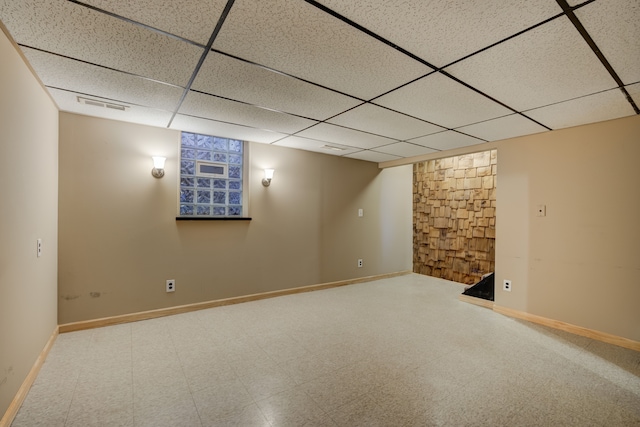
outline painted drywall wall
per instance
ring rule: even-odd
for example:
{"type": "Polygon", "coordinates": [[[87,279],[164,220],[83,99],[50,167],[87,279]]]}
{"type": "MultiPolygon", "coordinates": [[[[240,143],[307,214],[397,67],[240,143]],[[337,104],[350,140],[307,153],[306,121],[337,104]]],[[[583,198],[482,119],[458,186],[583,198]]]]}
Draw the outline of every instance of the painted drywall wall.
{"type": "Polygon", "coordinates": [[[0,419],[5,412],[57,325],[57,184],[58,112],[55,106],[4,33],[0,30],[0,117],[0,419]],[[36,239],[42,239],[43,251],[40,259],[36,255],[36,239]]]}
{"type": "Polygon", "coordinates": [[[411,269],[411,166],[392,170],[381,170],[374,163],[262,144],[250,143],[250,178],[245,187],[249,194],[249,221],[176,221],[177,207],[179,132],[65,113],[60,114],[59,304],[60,324],[154,309],[411,269]],[[151,155],[167,156],[165,177],[157,180],[151,176],[151,155]],[[261,181],[265,167],[276,169],[271,187],[263,188],[261,181]],[[176,293],[166,294],[165,279],[176,279],[176,293]],[[364,258],[364,267],[357,268],[357,258],[364,258]],[[358,208],[364,208],[365,215],[358,218],[358,208]]]}
{"type": "Polygon", "coordinates": [[[498,142],[497,228],[496,233],[496,305],[502,306],[635,340],[640,342],[640,198],[637,160],[640,156],[640,115],[498,142]],[[503,279],[513,280],[512,292],[501,291],[503,279]],[[546,205],[546,217],[536,217],[537,205],[546,205]]]}

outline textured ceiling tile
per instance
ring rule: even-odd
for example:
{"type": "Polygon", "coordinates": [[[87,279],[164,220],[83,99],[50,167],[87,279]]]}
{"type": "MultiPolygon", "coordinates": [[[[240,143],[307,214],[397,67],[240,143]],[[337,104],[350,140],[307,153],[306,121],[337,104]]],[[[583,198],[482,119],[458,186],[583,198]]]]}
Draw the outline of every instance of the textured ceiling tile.
{"type": "Polygon", "coordinates": [[[260,143],[265,143],[269,144],[286,136],[287,135],[274,132],[211,120],[177,114],[170,127],[172,129],[197,133],[260,143]]]}
{"type": "Polygon", "coordinates": [[[640,107],[640,83],[631,85],[625,87],[628,92],[634,101],[636,105],[636,106],[640,107]]]}
{"type": "Polygon", "coordinates": [[[378,163],[388,161],[396,160],[402,157],[368,150],[364,150],[351,154],[345,155],[345,157],[367,161],[372,162],[378,163]]]}
{"type": "Polygon", "coordinates": [[[482,121],[510,114],[510,110],[469,89],[449,78],[439,73],[435,73],[375,100],[375,103],[428,121],[448,128],[452,128],[482,121]]]}
{"type": "Polygon", "coordinates": [[[214,44],[214,48],[252,61],[265,66],[365,99],[369,99],[429,72],[429,68],[313,6],[301,0],[275,0],[271,1],[237,0],[234,5],[214,44]]]}
{"type": "Polygon", "coordinates": [[[409,157],[421,155],[436,152],[437,150],[405,142],[397,142],[399,143],[392,144],[385,146],[376,148],[376,151],[379,152],[404,157],[409,157]]]}
{"type": "Polygon", "coordinates": [[[392,143],[397,141],[383,137],[369,134],[358,131],[324,123],[322,123],[299,133],[298,136],[339,144],[352,147],[363,148],[372,148],[392,143]]]}
{"type": "Polygon", "coordinates": [[[155,82],[150,80],[119,72],[58,56],[27,48],[22,48],[27,59],[46,86],[68,90],[92,96],[107,98],[117,101],[165,110],[173,112],[178,105],[184,89],[155,82]]]}
{"type": "Polygon", "coordinates": [[[616,86],[613,80],[584,40],[566,17],[562,17],[467,59],[447,69],[450,73],[476,88],[519,111],[546,105],[612,88],[616,86]]]}
{"type": "Polygon", "coordinates": [[[108,0],[82,0],[87,4],[167,32],[201,44],[206,45],[225,7],[226,0],[195,0],[185,1],[155,0],[118,1],[108,0]]]}
{"type": "Polygon", "coordinates": [[[370,104],[365,104],[331,119],[327,122],[374,133],[396,139],[409,139],[442,131],[445,129],[417,119],[370,104]]]}
{"type": "Polygon", "coordinates": [[[612,66],[625,85],[640,81],[640,2],[636,0],[609,0],[607,1],[597,1],[578,9],[575,13],[600,50],[612,66]]]}
{"type": "Polygon", "coordinates": [[[26,0],[22,1],[0,0],[0,17],[17,43],[142,76],[185,87],[203,51],[202,49],[192,45],[141,27],[64,0],[26,0]]]}
{"type": "MultiPolygon", "coordinates": [[[[86,95],[50,88],[48,90],[62,112],[63,111],[114,120],[141,124],[158,127],[166,127],[172,116],[171,112],[133,105],[126,105],[129,107],[126,111],[122,111],[108,108],[81,104],[77,101],[78,96],[83,97],[86,95]]],[[[102,99],[95,96],[90,98],[108,102],[115,102],[109,99],[102,99]]]]}
{"type": "Polygon", "coordinates": [[[543,0],[493,0],[471,1],[431,0],[405,0],[401,1],[373,0],[346,1],[341,0],[321,0],[320,2],[337,12],[438,67],[443,66],[545,20],[563,11],[555,1],[543,0]]]}
{"type": "Polygon", "coordinates": [[[494,141],[511,138],[524,135],[547,131],[544,127],[518,114],[514,114],[507,116],[456,129],[466,134],[480,138],[489,141],[494,141]]]}
{"type": "Polygon", "coordinates": [[[294,133],[313,125],[318,122],[249,105],[212,96],[190,91],[179,110],[180,114],[190,115],[262,129],[278,132],[289,133],[294,133]]]}
{"type": "Polygon", "coordinates": [[[446,150],[479,144],[485,141],[452,131],[447,131],[440,133],[431,135],[411,140],[410,142],[434,149],[435,150],[446,150]]]}
{"type": "Polygon", "coordinates": [[[614,89],[608,91],[532,110],[525,112],[528,116],[554,129],[558,129],[590,123],[608,120],[633,115],[634,111],[630,104],[619,89],[614,89]]]}
{"type": "Polygon", "coordinates": [[[192,86],[193,89],[217,95],[276,110],[299,115],[320,120],[324,120],[357,105],[361,102],[355,99],[273,71],[220,54],[210,51],[192,86]]]}
{"type": "Polygon", "coordinates": [[[345,146],[338,144],[329,144],[325,142],[311,139],[294,136],[290,136],[274,143],[273,145],[276,145],[300,149],[334,155],[341,156],[359,151],[362,149],[345,146]]]}

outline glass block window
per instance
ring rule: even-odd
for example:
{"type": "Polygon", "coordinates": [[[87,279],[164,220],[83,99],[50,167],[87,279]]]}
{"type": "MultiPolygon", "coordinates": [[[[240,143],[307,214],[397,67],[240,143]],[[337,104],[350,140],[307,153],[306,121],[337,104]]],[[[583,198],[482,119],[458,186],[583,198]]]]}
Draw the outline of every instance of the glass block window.
{"type": "Polygon", "coordinates": [[[244,146],[243,141],[198,134],[183,132],[181,138],[180,180],[179,207],[180,216],[205,216],[209,217],[242,216],[243,208],[242,204],[243,178],[243,156],[244,146]]]}

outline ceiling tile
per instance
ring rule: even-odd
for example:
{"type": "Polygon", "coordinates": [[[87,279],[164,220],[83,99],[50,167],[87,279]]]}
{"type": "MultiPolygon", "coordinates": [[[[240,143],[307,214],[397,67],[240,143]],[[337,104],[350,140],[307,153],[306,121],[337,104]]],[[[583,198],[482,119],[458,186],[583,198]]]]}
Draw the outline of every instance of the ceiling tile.
{"type": "Polygon", "coordinates": [[[512,111],[498,104],[439,73],[435,73],[375,100],[375,103],[428,121],[448,128],[452,128],[482,121],[510,114],[512,111]]]}
{"type": "Polygon", "coordinates": [[[206,45],[225,7],[226,0],[207,0],[175,1],[153,0],[119,1],[107,0],[82,0],[85,3],[107,11],[201,44],[206,45]]]}
{"type": "Polygon", "coordinates": [[[300,136],[343,145],[360,148],[372,148],[392,143],[397,141],[391,139],[358,131],[329,124],[322,123],[301,132],[296,136],[300,136]]]}
{"type": "Polygon", "coordinates": [[[464,135],[454,131],[448,131],[414,139],[409,142],[417,144],[437,150],[446,150],[479,144],[483,143],[484,141],[470,136],[464,135]]]}
{"type": "Polygon", "coordinates": [[[633,115],[634,111],[630,104],[626,99],[621,90],[615,89],[584,97],[528,111],[525,113],[530,117],[554,129],[558,129],[633,115]]]}
{"type": "Polygon", "coordinates": [[[625,85],[640,81],[640,2],[625,0],[610,0],[608,1],[597,1],[578,9],[575,13],[600,50],[612,66],[625,85]]]}
{"type": "Polygon", "coordinates": [[[429,72],[429,68],[304,1],[294,0],[267,1],[237,0],[234,5],[214,44],[214,48],[277,70],[365,99],[369,99],[429,72]]]}
{"type": "Polygon", "coordinates": [[[612,88],[617,85],[567,17],[562,17],[458,63],[447,69],[450,73],[476,88],[519,111],[546,105],[612,88]]]}
{"type": "Polygon", "coordinates": [[[438,151],[436,150],[411,143],[403,142],[397,142],[399,143],[392,144],[385,146],[376,148],[377,153],[378,152],[395,155],[402,157],[409,157],[421,155],[438,151]]]}
{"type": "Polygon", "coordinates": [[[27,48],[22,48],[27,59],[46,86],[68,90],[94,96],[108,98],[117,101],[165,110],[173,112],[178,105],[184,89],[174,86],[163,84],[143,78],[92,65],[82,62],[27,48]]]}
{"type": "Polygon", "coordinates": [[[217,53],[210,51],[192,86],[193,89],[233,99],[260,106],[319,120],[324,120],[341,112],[362,103],[355,99],[271,70],[217,53]]]}
{"type": "Polygon", "coordinates": [[[179,110],[180,114],[195,116],[267,130],[286,133],[294,133],[313,125],[318,122],[238,102],[190,91],[179,110]]]}
{"type": "Polygon", "coordinates": [[[311,151],[340,156],[353,153],[362,150],[359,148],[349,147],[334,143],[330,144],[322,141],[294,136],[290,136],[274,143],[273,145],[283,146],[311,151]]]}
{"type": "MultiPolygon", "coordinates": [[[[49,88],[49,92],[62,112],[63,111],[114,120],[141,124],[158,127],[166,127],[170,120],[172,113],[166,111],[128,104],[128,109],[123,111],[102,107],[81,104],[77,101],[78,96],[85,96],[82,94],[57,89],[49,88]]],[[[105,99],[97,97],[90,98],[108,102],[114,102],[110,99],[105,99]]]]}
{"type": "Polygon", "coordinates": [[[543,0],[520,0],[514,1],[494,0],[452,2],[448,0],[406,0],[402,1],[372,0],[346,1],[342,0],[321,0],[320,2],[337,12],[436,66],[441,67],[536,24],[563,11],[555,1],[543,0]]]}
{"type": "Polygon", "coordinates": [[[627,91],[630,95],[634,101],[637,107],[640,107],[640,83],[631,85],[625,87],[627,91]]]}
{"type": "Polygon", "coordinates": [[[408,139],[443,131],[443,128],[375,105],[369,104],[364,104],[356,108],[331,119],[328,122],[397,139],[408,139]]]}
{"type": "Polygon", "coordinates": [[[177,114],[169,128],[173,129],[235,139],[260,143],[272,143],[286,136],[287,135],[274,132],[243,126],[183,115],[177,114]]]}
{"type": "Polygon", "coordinates": [[[459,128],[457,128],[460,132],[489,141],[494,141],[511,138],[524,135],[547,131],[544,127],[518,114],[514,114],[507,116],[475,124],[459,128]]]}
{"type": "Polygon", "coordinates": [[[372,162],[378,163],[388,161],[396,160],[402,157],[368,150],[365,150],[344,156],[345,157],[357,159],[372,162]]]}
{"type": "Polygon", "coordinates": [[[161,34],[67,1],[27,0],[22,1],[0,0],[0,14],[4,23],[17,43],[81,60],[169,83],[184,86],[186,85],[202,53],[203,49],[161,34]]]}

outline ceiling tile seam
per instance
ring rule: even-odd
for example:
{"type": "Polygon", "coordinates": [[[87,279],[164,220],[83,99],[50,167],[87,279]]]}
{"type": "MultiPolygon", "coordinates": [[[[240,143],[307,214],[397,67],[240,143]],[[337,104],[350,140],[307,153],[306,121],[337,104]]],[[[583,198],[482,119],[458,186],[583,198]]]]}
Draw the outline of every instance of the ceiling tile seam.
{"type": "Polygon", "coordinates": [[[443,70],[469,58],[485,51],[501,44],[526,33],[548,23],[565,15],[565,13],[561,12],[534,25],[525,29],[515,33],[503,39],[482,48],[456,60],[439,68],[438,71],[443,70]]]}
{"type": "Polygon", "coordinates": [[[292,113],[277,109],[254,104],[236,99],[214,94],[207,92],[194,89],[191,89],[190,92],[198,93],[199,94],[209,96],[228,101],[235,102],[240,104],[257,108],[262,110],[274,112],[294,117],[308,120],[316,122],[322,122],[322,120],[304,116],[292,113]]]}
{"type": "Polygon", "coordinates": [[[439,71],[437,70],[433,70],[428,73],[413,79],[407,82],[406,82],[399,86],[382,93],[382,94],[377,95],[374,97],[366,101],[368,102],[372,102],[379,98],[398,90],[410,84],[414,83],[435,73],[439,71]]]}
{"type": "Polygon", "coordinates": [[[498,104],[532,121],[548,130],[552,130],[551,128],[523,114],[519,111],[500,101],[485,93],[481,91],[452,75],[444,70],[438,71],[445,76],[459,83],[477,93],[498,104]]]}
{"type": "Polygon", "coordinates": [[[182,105],[198,73],[204,62],[228,15],[235,1],[236,0],[227,0],[225,7],[219,18],[206,46],[189,80],[173,114],[166,127],[169,128],[182,105]]]}
{"type": "Polygon", "coordinates": [[[230,54],[220,50],[213,48],[209,51],[219,54],[232,58],[251,65],[259,67],[268,71],[272,72],[301,81],[326,90],[345,96],[349,97],[362,102],[366,102],[366,100],[326,86],[276,69],[230,54]]]}
{"type": "Polygon", "coordinates": [[[393,109],[386,106],[381,105],[374,102],[367,102],[367,104],[373,105],[380,108],[408,117],[431,125],[440,127],[449,130],[453,130],[451,129],[450,129],[445,126],[434,123],[429,121],[409,114],[399,111],[393,109]]]}
{"type": "Polygon", "coordinates": [[[89,4],[84,3],[78,0],[66,0],[72,3],[109,16],[126,22],[146,29],[171,38],[180,41],[185,42],[198,47],[203,48],[206,46],[191,40],[168,32],[151,26],[131,19],[103,9],[97,7],[89,4]]]}
{"type": "MultiPolygon", "coordinates": [[[[586,29],[568,4],[566,0],[555,0],[564,11],[566,15],[574,26],[578,32],[589,46],[595,55],[597,56],[601,63],[609,73],[616,83],[627,96],[628,94],[624,88],[624,84],[613,67],[606,58],[586,29]]],[[[640,114],[640,110],[630,96],[626,98],[630,103],[636,114],[640,114]]]]}
{"type": "MultiPolygon", "coordinates": [[[[275,131],[271,129],[267,129],[248,125],[244,124],[215,119],[210,118],[191,114],[179,113],[175,115],[177,115],[204,120],[212,122],[220,123],[237,126],[249,129],[264,131],[272,133],[281,134],[288,136],[294,136],[285,132],[275,131]]],[[[280,140],[285,138],[283,136],[280,140]]]]}
{"type": "Polygon", "coordinates": [[[98,64],[83,60],[53,52],[23,44],[17,44],[22,48],[26,48],[34,50],[62,58],[97,67],[102,69],[116,72],[124,74],[130,76],[146,80],[147,81],[164,85],[176,88],[184,89],[184,87],[179,85],[174,84],[162,81],[137,74],[114,68],[98,64]]]}
{"type": "Polygon", "coordinates": [[[519,114],[524,115],[529,112],[548,107],[568,102],[588,97],[608,92],[617,90],[624,89],[623,94],[628,93],[624,87],[622,88],[615,86],[613,87],[595,92],[571,98],[540,106],[538,106],[524,110],[519,114]]]}
{"type": "Polygon", "coordinates": [[[304,0],[304,1],[330,15],[355,28],[373,38],[413,59],[422,64],[435,70],[439,69],[434,65],[412,53],[390,41],[359,24],[323,5],[314,0],[304,0]]]}

